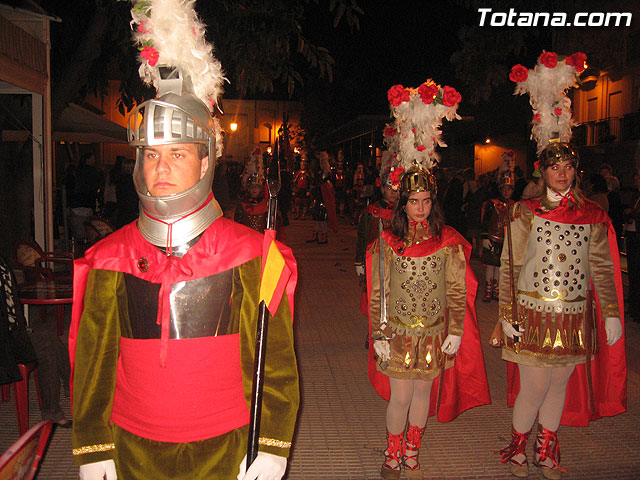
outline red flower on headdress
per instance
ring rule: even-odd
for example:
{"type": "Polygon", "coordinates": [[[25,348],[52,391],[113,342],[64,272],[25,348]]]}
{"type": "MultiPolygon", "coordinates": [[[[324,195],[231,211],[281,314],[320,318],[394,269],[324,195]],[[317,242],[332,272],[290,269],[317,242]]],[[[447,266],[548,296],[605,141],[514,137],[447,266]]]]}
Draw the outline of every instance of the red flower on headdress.
{"type": "Polygon", "coordinates": [[[423,103],[427,104],[431,104],[434,100],[438,93],[438,86],[435,84],[429,84],[423,83],[418,89],[418,93],[420,96],[423,103]]]}
{"type": "Polygon", "coordinates": [[[541,64],[549,68],[554,68],[555,66],[556,68],[558,55],[554,52],[543,52],[541,55],[539,60],[541,64]]]}
{"type": "Polygon", "coordinates": [[[534,115],[534,119],[539,123],[541,121],[541,117],[540,113],[536,112],[534,115]]]}
{"type": "Polygon", "coordinates": [[[420,152],[421,152],[427,149],[426,148],[424,145],[419,145],[415,148],[420,152]]]}
{"type": "Polygon", "coordinates": [[[513,66],[509,75],[509,79],[514,82],[522,82],[528,79],[528,69],[520,64],[518,64],[513,66]]]}
{"type": "Polygon", "coordinates": [[[391,171],[389,175],[389,178],[393,186],[394,185],[398,185],[400,181],[400,178],[404,170],[402,167],[396,167],[391,170],[391,171]]]}
{"type": "Polygon", "coordinates": [[[139,32],[143,34],[149,33],[150,32],[146,29],[146,25],[147,21],[146,20],[142,20],[137,26],[138,33],[139,32]]]}
{"type": "Polygon", "coordinates": [[[454,107],[457,103],[461,101],[461,97],[460,93],[456,91],[454,87],[444,86],[443,89],[443,97],[442,101],[444,105],[448,107],[454,107]]]}
{"type": "Polygon", "coordinates": [[[377,178],[376,178],[375,182],[377,188],[378,186],[378,189],[381,185],[381,181],[379,177],[377,178]]]}
{"type": "Polygon", "coordinates": [[[562,109],[560,108],[555,108],[555,110],[554,111],[556,116],[560,116],[562,113],[562,109]]]}
{"type": "Polygon", "coordinates": [[[395,136],[397,132],[397,131],[395,128],[391,127],[386,127],[384,130],[384,136],[391,137],[395,136]]]}
{"type": "Polygon", "coordinates": [[[567,65],[574,66],[574,68],[578,74],[582,73],[585,69],[586,61],[586,55],[581,52],[577,52],[572,55],[567,56],[565,61],[567,65]]]}
{"type": "Polygon", "coordinates": [[[140,51],[142,58],[143,58],[148,61],[149,65],[154,67],[157,63],[159,58],[159,54],[157,50],[152,47],[148,46],[146,46],[140,51]]]}
{"type": "Polygon", "coordinates": [[[410,100],[410,94],[409,90],[405,89],[405,87],[401,85],[393,85],[388,91],[388,99],[390,103],[393,107],[397,107],[402,103],[410,100]]]}
{"type": "Polygon", "coordinates": [[[534,165],[534,171],[537,170],[539,170],[539,161],[535,161],[533,167],[534,165]]]}

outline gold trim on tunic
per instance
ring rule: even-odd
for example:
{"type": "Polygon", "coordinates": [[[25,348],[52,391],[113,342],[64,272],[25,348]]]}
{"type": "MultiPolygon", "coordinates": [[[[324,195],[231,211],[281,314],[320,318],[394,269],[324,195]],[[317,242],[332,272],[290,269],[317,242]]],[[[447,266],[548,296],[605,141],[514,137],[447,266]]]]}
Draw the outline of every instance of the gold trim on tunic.
{"type": "Polygon", "coordinates": [[[75,448],[72,452],[74,456],[82,455],[83,454],[101,452],[113,450],[115,449],[115,443],[108,443],[106,444],[100,444],[85,446],[79,448],[75,448]]]}
{"type": "Polygon", "coordinates": [[[290,448],[292,444],[291,442],[282,441],[280,440],[262,437],[260,437],[259,440],[259,445],[261,445],[282,448],[290,448]]]}

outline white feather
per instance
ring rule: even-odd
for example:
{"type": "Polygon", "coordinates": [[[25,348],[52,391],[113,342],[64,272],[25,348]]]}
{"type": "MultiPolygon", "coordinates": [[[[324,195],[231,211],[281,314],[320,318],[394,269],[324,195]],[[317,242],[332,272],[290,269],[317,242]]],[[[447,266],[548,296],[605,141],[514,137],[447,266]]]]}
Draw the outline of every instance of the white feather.
{"type": "MultiPolygon", "coordinates": [[[[132,22],[142,26],[143,32],[134,29],[133,39],[140,47],[150,44],[159,53],[158,64],[180,67],[185,77],[189,76],[193,84],[193,93],[211,108],[222,94],[222,85],[226,79],[220,63],[213,55],[213,46],[205,40],[205,25],[200,21],[193,6],[196,0],[152,0],[148,14],[132,12],[132,22]]],[[[157,90],[158,71],[142,58],[139,73],[145,83],[154,85],[157,90]]],[[[139,2],[132,0],[133,5],[139,2]]]]}
{"type": "Polygon", "coordinates": [[[535,114],[539,114],[539,121],[534,117],[532,121],[532,133],[531,138],[536,141],[538,154],[549,144],[550,140],[557,138],[563,142],[570,142],[572,135],[572,129],[574,125],[571,112],[571,101],[566,94],[569,88],[576,86],[576,71],[574,67],[566,64],[564,59],[558,61],[556,67],[550,68],[539,64],[533,69],[528,71],[528,78],[522,82],[518,82],[514,94],[529,94],[531,105],[535,114]],[[556,115],[556,107],[562,110],[560,115],[556,115]]]}

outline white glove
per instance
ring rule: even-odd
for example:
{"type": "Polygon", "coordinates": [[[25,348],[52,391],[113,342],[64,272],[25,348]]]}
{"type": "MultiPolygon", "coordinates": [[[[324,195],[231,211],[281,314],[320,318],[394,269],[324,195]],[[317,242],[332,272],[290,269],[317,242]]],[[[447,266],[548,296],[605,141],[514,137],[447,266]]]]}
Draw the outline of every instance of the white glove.
{"type": "Polygon", "coordinates": [[[492,247],[491,241],[490,240],[485,238],[485,239],[482,240],[482,247],[485,249],[490,250],[492,247]]]}
{"type": "Polygon", "coordinates": [[[388,361],[390,358],[390,345],[388,340],[374,340],[374,350],[379,359],[383,361],[388,361]]]}
{"type": "Polygon", "coordinates": [[[522,336],[523,332],[521,332],[515,329],[514,326],[505,320],[502,320],[502,327],[503,331],[507,336],[509,338],[519,337],[522,336]]]}
{"type": "Polygon", "coordinates": [[[364,265],[357,265],[355,266],[356,270],[356,274],[359,276],[364,276],[365,274],[365,270],[364,265]]]}
{"type": "Polygon", "coordinates": [[[461,336],[449,334],[445,339],[443,343],[442,350],[444,354],[451,355],[455,355],[460,347],[461,341],[461,336]]]}
{"type": "Polygon", "coordinates": [[[103,480],[106,475],[106,480],[117,480],[117,474],[114,460],[111,459],[107,460],[81,465],[79,471],[79,476],[81,480],[103,480]]]}
{"type": "Polygon", "coordinates": [[[246,471],[246,454],[241,462],[239,468],[239,473],[236,480],[280,480],[286,471],[287,462],[287,458],[263,452],[259,452],[251,465],[248,471],[246,471]]]}
{"type": "Polygon", "coordinates": [[[615,344],[621,337],[622,333],[622,328],[621,323],[619,318],[615,317],[607,317],[605,320],[605,328],[607,339],[607,345],[611,346],[615,344]]]}

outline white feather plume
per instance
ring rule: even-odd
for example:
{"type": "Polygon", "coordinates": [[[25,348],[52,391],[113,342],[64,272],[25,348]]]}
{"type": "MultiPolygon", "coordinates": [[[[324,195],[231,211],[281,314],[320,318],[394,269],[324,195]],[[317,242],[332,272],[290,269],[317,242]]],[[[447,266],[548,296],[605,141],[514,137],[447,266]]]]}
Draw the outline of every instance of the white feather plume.
{"type": "Polygon", "coordinates": [[[558,139],[562,142],[570,142],[572,135],[572,128],[575,124],[572,119],[571,102],[567,95],[567,91],[571,88],[577,86],[576,67],[566,64],[566,59],[558,59],[555,67],[551,68],[538,63],[534,69],[529,70],[526,80],[517,83],[514,94],[529,94],[534,114],[531,138],[536,142],[538,155],[548,145],[552,139],[558,139]]]}
{"type": "MultiPolygon", "coordinates": [[[[144,47],[151,47],[157,51],[157,64],[180,67],[185,77],[189,76],[193,85],[193,93],[212,109],[222,94],[225,77],[220,63],[213,55],[213,46],[205,40],[205,25],[200,21],[194,8],[195,0],[152,0],[148,1],[132,0],[132,27],[135,23],[133,38],[142,52],[144,47]]],[[[147,84],[153,84],[158,90],[159,71],[146,59],[141,56],[139,72],[141,78],[147,84]]]]}
{"type": "Polygon", "coordinates": [[[444,89],[429,79],[424,84],[437,86],[437,94],[431,103],[424,103],[418,89],[407,88],[409,99],[390,109],[395,121],[392,127],[396,129],[396,133],[386,144],[391,153],[397,154],[397,165],[401,167],[406,171],[414,167],[429,171],[441,160],[435,147],[447,147],[442,138],[441,126],[444,118],[450,121],[461,118],[457,113],[459,94],[449,87],[444,87],[458,94],[458,100],[453,106],[447,106],[442,103],[444,89]]]}

